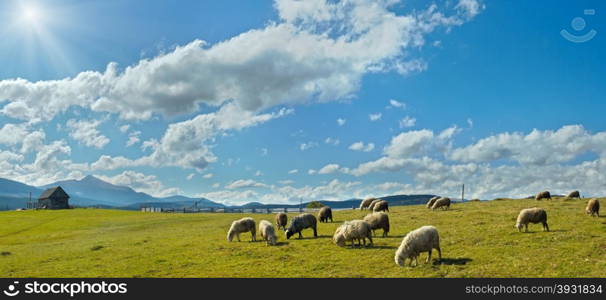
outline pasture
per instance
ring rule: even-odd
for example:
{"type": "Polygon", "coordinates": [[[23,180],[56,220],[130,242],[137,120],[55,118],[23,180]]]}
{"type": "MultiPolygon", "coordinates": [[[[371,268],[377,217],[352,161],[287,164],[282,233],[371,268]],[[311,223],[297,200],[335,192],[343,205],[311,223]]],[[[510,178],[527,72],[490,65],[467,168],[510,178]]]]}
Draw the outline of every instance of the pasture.
{"type": "Polygon", "coordinates": [[[333,211],[335,223],[318,223],[318,238],[314,238],[311,229],[303,230],[304,239],[293,238],[286,240],[281,230],[277,246],[268,246],[257,236],[258,242],[250,242],[250,233],[241,234],[242,242],[226,242],[226,233],[232,221],[249,215],[258,222],[264,218],[274,223],[274,215],[209,213],[189,214],[147,213],[129,211],[83,209],[48,211],[16,211],[0,213],[0,274],[4,277],[363,277],[602,277],[606,268],[606,217],[589,217],[583,212],[587,200],[568,200],[555,198],[551,201],[519,200],[500,200],[453,204],[449,211],[431,211],[420,205],[391,207],[389,212],[391,231],[388,238],[381,238],[381,230],[377,230],[374,240],[375,247],[341,248],[332,243],[332,235],[343,220],[362,219],[368,212],[356,210],[333,211]],[[437,254],[434,250],[434,262],[425,265],[426,252],[420,255],[418,267],[399,267],[394,262],[394,253],[406,233],[423,225],[435,225],[440,232],[443,260],[436,263],[437,254]],[[529,233],[519,233],[514,226],[519,209],[535,206],[547,209],[550,232],[541,232],[541,224],[529,224],[529,233]]]}

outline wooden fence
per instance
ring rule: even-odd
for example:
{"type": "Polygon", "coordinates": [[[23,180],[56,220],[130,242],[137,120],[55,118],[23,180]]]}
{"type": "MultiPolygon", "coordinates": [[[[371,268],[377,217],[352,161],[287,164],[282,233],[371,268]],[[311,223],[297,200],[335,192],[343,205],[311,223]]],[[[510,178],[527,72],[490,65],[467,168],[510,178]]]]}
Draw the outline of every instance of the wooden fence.
{"type": "MultiPolygon", "coordinates": [[[[143,212],[151,212],[174,213],[253,213],[268,214],[281,212],[290,213],[297,212],[301,213],[306,212],[316,212],[320,209],[316,208],[249,208],[170,208],[148,207],[142,207],[141,210],[143,212]]],[[[335,210],[340,210],[338,209],[332,209],[335,210]]]]}

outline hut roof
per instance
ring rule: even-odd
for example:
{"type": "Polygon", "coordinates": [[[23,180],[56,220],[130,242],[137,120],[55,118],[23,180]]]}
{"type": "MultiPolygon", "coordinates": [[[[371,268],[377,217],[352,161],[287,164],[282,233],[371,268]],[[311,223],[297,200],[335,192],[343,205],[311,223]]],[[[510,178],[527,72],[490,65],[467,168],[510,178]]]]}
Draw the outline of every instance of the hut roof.
{"type": "Polygon", "coordinates": [[[58,197],[68,197],[69,199],[69,195],[59,186],[55,187],[54,187],[46,189],[40,196],[38,199],[41,200],[47,199],[53,197],[53,196],[58,197]]]}

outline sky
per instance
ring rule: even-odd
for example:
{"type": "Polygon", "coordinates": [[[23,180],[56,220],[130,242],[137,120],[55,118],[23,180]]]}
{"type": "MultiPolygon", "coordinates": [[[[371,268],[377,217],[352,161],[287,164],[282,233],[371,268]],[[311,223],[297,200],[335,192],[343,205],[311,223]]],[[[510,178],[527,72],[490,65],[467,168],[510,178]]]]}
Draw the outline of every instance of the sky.
{"type": "Polygon", "coordinates": [[[0,7],[0,177],[38,186],[89,175],[159,197],[181,194],[234,205],[254,201],[269,203],[297,203],[301,200],[340,200],[397,194],[435,194],[459,198],[462,183],[466,188],[466,198],[525,197],[545,189],[559,195],[577,189],[585,196],[606,194],[606,101],[605,23],[606,4],[602,1],[510,1],[461,0],[431,1],[364,0],[178,1],[178,5],[168,1],[3,0],[0,7]]]}

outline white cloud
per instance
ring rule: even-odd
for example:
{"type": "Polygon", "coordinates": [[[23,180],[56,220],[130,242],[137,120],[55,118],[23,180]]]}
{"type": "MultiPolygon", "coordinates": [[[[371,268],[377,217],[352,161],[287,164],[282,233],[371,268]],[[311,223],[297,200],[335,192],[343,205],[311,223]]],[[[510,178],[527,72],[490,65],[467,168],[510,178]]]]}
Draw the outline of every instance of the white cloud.
{"type": "Polygon", "coordinates": [[[405,128],[414,127],[416,123],[416,118],[412,118],[408,116],[405,117],[399,121],[399,127],[401,128],[405,128]]]}
{"type": "Polygon", "coordinates": [[[480,1],[474,0],[459,0],[458,4],[454,7],[461,10],[466,17],[471,18],[475,17],[477,15],[483,10],[485,9],[485,4],[481,3],[480,1]]]}
{"type": "Polygon", "coordinates": [[[512,160],[521,164],[534,165],[546,165],[571,161],[581,154],[591,152],[598,154],[602,157],[606,156],[606,132],[601,132],[593,135],[588,132],[580,125],[568,125],[555,131],[551,130],[542,131],[534,129],[528,135],[518,132],[498,134],[482,139],[471,145],[453,150],[449,157],[452,160],[464,162],[487,162],[501,160],[512,160]]]}
{"type": "Polygon", "coordinates": [[[381,119],[382,115],[382,113],[378,113],[374,114],[369,114],[369,117],[370,121],[377,121],[381,119]]]}
{"type": "Polygon", "coordinates": [[[79,120],[71,119],[67,121],[66,126],[69,131],[69,136],[75,140],[83,144],[88,147],[93,147],[101,149],[110,142],[109,138],[101,134],[101,133],[97,128],[100,124],[104,122],[103,120],[79,120]]]}
{"type": "Polygon", "coordinates": [[[141,131],[134,131],[129,134],[129,137],[126,144],[126,147],[129,147],[140,142],[140,139],[141,131]]]}
{"type": "Polygon", "coordinates": [[[342,118],[338,118],[337,120],[337,124],[340,126],[346,125],[345,124],[347,120],[342,118]]]}
{"type": "Polygon", "coordinates": [[[257,170],[254,175],[254,176],[258,177],[264,175],[262,174],[264,173],[259,170],[257,170]]]}
{"type": "Polygon", "coordinates": [[[340,170],[340,166],[337,164],[329,164],[325,166],[318,171],[318,174],[331,174],[336,172],[340,170]]]}
{"type": "Polygon", "coordinates": [[[283,185],[291,185],[295,183],[293,180],[282,180],[280,181],[277,182],[283,185]]]}
{"type": "Polygon", "coordinates": [[[127,125],[123,125],[119,127],[120,132],[125,133],[130,129],[130,125],[126,124],[127,125]]]}
{"type": "Polygon", "coordinates": [[[220,106],[231,99],[245,111],[258,111],[278,105],[350,99],[359,88],[362,77],[367,73],[395,71],[401,73],[423,70],[426,63],[411,57],[406,50],[424,45],[426,35],[439,28],[449,29],[460,25],[479,12],[474,0],[461,1],[456,9],[440,11],[435,3],[424,10],[417,10],[407,15],[397,14],[392,8],[396,1],[357,0],[344,4],[324,0],[306,4],[293,0],[276,0],[274,5],[280,18],[279,22],[270,22],[263,28],[250,30],[213,45],[199,39],[178,47],[173,51],[150,59],[146,59],[120,70],[116,63],[109,63],[104,72],[86,71],[67,79],[32,82],[22,79],[0,80],[0,99],[7,99],[0,113],[11,117],[34,122],[51,120],[59,113],[64,112],[71,106],[82,106],[98,111],[116,113],[123,119],[147,120],[155,113],[169,116],[193,113],[199,110],[199,105],[220,106]]]}
{"type": "Polygon", "coordinates": [[[333,145],[334,146],[338,146],[340,144],[340,140],[336,138],[333,138],[330,137],[326,138],[324,142],[325,142],[325,144],[333,145]]]}
{"type": "Polygon", "coordinates": [[[349,149],[355,151],[369,152],[373,150],[374,150],[375,146],[374,143],[369,143],[365,145],[364,143],[360,141],[361,142],[356,142],[349,146],[349,149]]]}
{"type": "Polygon", "coordinates": [[[467,119],[468,128],[473,128],[473,126],[474,124],[472,119],[470,118],[467,119]]]}
{"type": "Polygon", "coordinates": [[[163,184],[155,175],[149,175],[129,170],[117,175],[109,177],[110,176],[102,176],[96,175],[101,179],[115,185],[127,186],[136,191],[146,193],[156,197],[166,197],[175,195],[182,192],[177,188],[166,188],[163,184]]]}
{"type": "Polygon", "coordinates": [[[225,186],[226,189],[234,189],[253,188],[257,188],[268,187],[267,185],[256,181],[251,179],[246,180],[242,179],[241,180],[237,180],[230,183],[225,186]]]}
{"type": "Polygon", "coordinates": [[[406,104],[402,102],[392,99],[391,100],[390,98],[389,103],[392,107],[404,109],[406,108],[406,104]]]}
{"type": "Polygon", "coordinates": [[[313,142],[302,143],[299,145],[299,149],[302,151],[305,151],[318,146],[318,144],[319,143],[311,141],[313,142]]]}
{"type": "Polygon", "coordinates": [[[293,169],[289,171],[288,170],[288,174],[295,174],[299,172],[299,170],[297,169],[293,169]]]}
{"type": "Polygon", "coordinates": [[[208,173],[204,175],[201,177],[205,179],[209,179],[213,178],[214,174],[212,173],[208,173]]]}
{"type": "Polygon", "coordinates": [[[150,147],[154,151],[149,155],[133,160],[122,157],[112,157],[104,155],[96,162],[91,165],[94,170],[109,170],[122,167],[143,166],[161,167],[172,166],[199,170],[203,170],[210,163],[214,162],[218,159],[210,150],[208,143],[219,134],[232,130],[241,130],[248,127],[256,126],[276,118],[282,117],[293,113],[293,109],[281,109],[276,112],[261,114],[257,114],[247,111],[243,111],[234,104],[230,103],[225,105],[215,112],[206,114],[201,114],[190,120],[170,124],[160,141],[147,141],[142,144],[144,148],[150,147]]]}
{"type": "Polygon", "coordinates": [[[191,173],[185,178],[189,181],[192,180],[195,175],[195,173],[191,173]]]}
{"type": "Polygon", "coordinates": [[[317,171],[313,169],[309,169],[308,171],[308,175],[313,175],[317,174],[317,171]]]}

